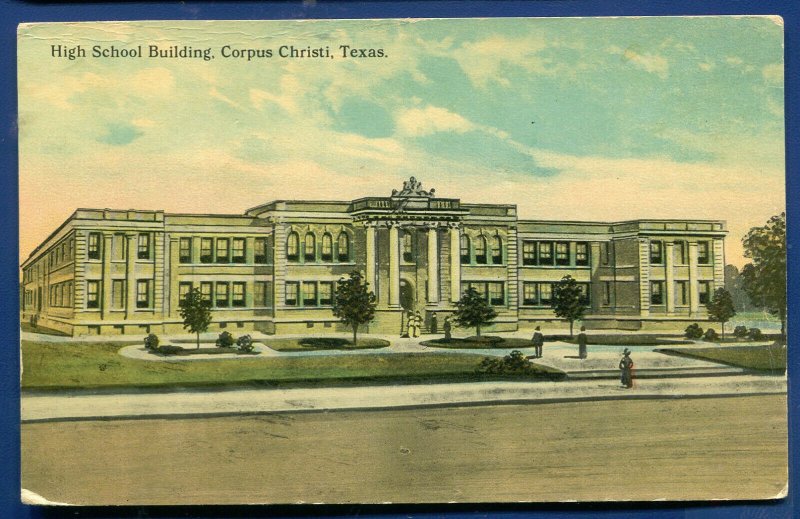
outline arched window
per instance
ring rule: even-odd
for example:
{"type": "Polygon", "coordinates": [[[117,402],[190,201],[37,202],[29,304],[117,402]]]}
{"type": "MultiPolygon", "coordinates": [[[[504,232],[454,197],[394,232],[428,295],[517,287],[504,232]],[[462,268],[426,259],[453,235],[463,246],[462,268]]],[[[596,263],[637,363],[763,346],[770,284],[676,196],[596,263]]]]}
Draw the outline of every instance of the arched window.
{"type": "Polygon", "coordinates": [[[408,230],[403,231],[402,238],[402,255],[403,261],[408,262],[413,262],[412,236],[408,230]]]}
{"type": "Polygon", "coordinates": [[[308,262],[309,261],[315,261],[316,257],[316,244],[315,235],[311,232],[307,232],[304,239],[304,260],[308,262]]]}
{"type": "Polygon", "coordinates": [[[337,239],[338,251],[337,257],[339,262],[348,262],[350,259],[350,242],[349,237],[346,232],[342,231],[339,235],[337,239]]]}
{"type": "Polygon", "coordinates": [[[291,231],[287,238],[287,245],[286,260],[295,262],[299,260],[299,236],[297,232],[291,231]]]}
{"type": "Polygon", "coordinates": [[[333,257],[333,249],[332,238],[331,234],[326,232],[322,235],[321,257],[322,261],[332,261],[333,257]]]}
{"type": "Polygon", "coordinates": [[[492,264],[502,264],[502,240],[499,235],[492,238],[491,253],[492,251],[492,264]]]}
{"type": "Polygon", "coordinates": [[[462,264],[470,264],[470,240],[468,236],[462,235],[460,238],[460,256],[461,260],[460,260],[462,264]]]}
{"type": "Polygon", "coordinates": [[[475,262],[478,264],[487,264],[487,242],[485,237],[479,236],[475,241],[475,262]]]}

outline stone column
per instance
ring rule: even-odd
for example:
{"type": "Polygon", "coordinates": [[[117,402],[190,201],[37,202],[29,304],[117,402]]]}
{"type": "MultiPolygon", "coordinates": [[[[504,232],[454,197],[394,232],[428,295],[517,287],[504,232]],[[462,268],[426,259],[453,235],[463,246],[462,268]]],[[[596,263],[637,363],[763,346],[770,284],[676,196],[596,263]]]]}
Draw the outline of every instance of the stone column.
{"type": "Polygon", "coordinates": [[[460,300],[461,271],[460,254],[460,234],[458,224],[452,224],[449,229],[450,239],[450,270],[451,292],[451,301],[456,302],[460,300]]]}
{"type": "Polygon", "coordinates": [[[666,311],[668,315],[673,314],[675,310],[674,287],[674,242],[667,242],[665,248],[665,295],[666,311]]]}
{"type": "Polygon", "coordinates": [[[112,290],[111,267],[111,261],[113,253],[112,248],[113,233],[103,233],[102,254],[102,272],[101,315],[101,319],[107,319],[112,306],[112,290]]]}
{"type": "Polygon", "coordinates": [[[689,264],[689,292],[690,316],[696,316],[699,309],[699,297],[698,274],[698,246],[697,242],[691,242],[688,244],[689,264]]]}
{"type": "Polygon", "coordinates": [[[126,319],[132,319],[136,308],[136,289],[135,260],[137,253],[137,234],[130,233],[125,235],[127,240],[126,249],[126,319]]]}
{"type": "Polygon", "coordinates": [[[389,224],[389,279],[390,283],[389,292],[389,306],[395,308],[400,307],[400,271],[399,242],[399,225],[394,222],[389,224]]]}
{"type": "Polygon", "coordinates": [[[427,275],[428,279],[428,303],[438,303],[439,299],[439,277],[438,226],[437,224],[432,224],[428,229],[428,253],[427,257],[428,263],[427,275]]]}
{"type": "Polygon", "coordinates": [[[376,274],[376,233],[375,224],[371,223],[365,223],[366,231],[366,263],[365,268],[366,282],[368,285],[368,289],[374,292],[377,297],[376,274]]]}

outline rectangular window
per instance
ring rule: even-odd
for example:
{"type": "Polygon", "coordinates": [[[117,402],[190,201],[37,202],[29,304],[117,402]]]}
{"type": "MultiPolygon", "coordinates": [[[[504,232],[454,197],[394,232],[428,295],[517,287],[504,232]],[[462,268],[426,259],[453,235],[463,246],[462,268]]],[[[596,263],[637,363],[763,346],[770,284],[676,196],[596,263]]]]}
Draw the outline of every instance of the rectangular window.
{"type": "Polygon", "coordinates": [[[328,262],[333,260],[333,245],[332,236],[328,233],[324,233],[322,237],[321,250],[321,260],[328,262]]]}
{"type": "Polygon", "coordinates": [[[687,263],[686,250],[686,243],[682,241],[676,241],[674,244],[675,262],[678,264],[684,265],[687,263]]]}
{"type": "Polygon", "coordinates": [[[179,297],[179,301],[183,301],[187,295],[193,288],[193,282],[179,282],[179,292],[178,290],[179,297]]]}
{"type": "Polygon", "coordinates": [[[192,263],[192,237],[181,237],[179,243],[179,263],[192,263]]]}
{"type": "Polygon", "coordinates": [[[589,244],[584,242],[577,242],[576,245],[576,253],[575,262],[576,266],[588,266],[590,263],[589,248],[589,244]]]}
{"type": "Polygon", "coordinates": [[[295,282],[287,282],[285,286],[285,306],[298,306],[298,301],[299,283],[295,282]]]}
{"type": "Polygon", "coordinates": [[[470,283],[470,286],[476,290],[477,292],[483,299],[488,301],[488,296],[486,283],[478,283],[472,282],[474,283],[470,283]]]}
{"type": "Polygon", "coordinates": [[[56,296],[57,306],[62,307],[64,306],[64,302],[63,298],[64,296],[64,286],[63,284],[59,284],[57,285],[56,286],[56,296]]]}
{"type": "Polygon", "coordinates": [[[231,257],[233,263],[246,263],[246,247],[244,238],[233,238],[232,243],[232,252],[231,257]]]}
{"type": "Polygon", "coordinates": [[[603,305],[607,306],[611,304],[611,282],[607,281],[606,281],[604,282],[603,283],[603,305]]]}
{"type": "Polygon", "coordinates": [[[213,238],[202,238],[200,246],[200,263],[213,263],[213,238]]]}
{"type": "Polygon", "coordinates": [[[150,259],[150,233],[140,233],[138,236],[137,255],[138,259],[150,259]]]}
{"type": "Polygon", "coordinates": [[[100,259],[100,246],[101,234],[92,232],[88,236],[88,242],[87,255],[88,259],[100,259]]]}
{"type": "Polygon", "coordinates": [[[706,281],[699,281],[699,303],[703,305],[707,304],[710,300],[710,282],[706,281]]]}
{"type": "Polygon", "coordinates": [[[536,241],[523,241],[522,248],[522,253],[523,265],[536,265],[536,241]]]}
{"type": "Polygon", "coordinates": [[[583,304],[588,306],[591,304],[590,285],[589,283],[582,283],[578,285],[581,292],[581,297],[583,304]]]}
{"type": "Polygon", "coordinates": [[[536,283],[528,282],[523,282],[523,306],[535,306],[538,302],[537,296],[536,283]]]}
{"type": "Polygon", "coordinates": [[[303,306],[317,306],[316,282],[303,282],[303,306]]]}
{"type": "Polygon", "coordinates": [[[66,287],[67,291],[66,300],[66,306],[71,307],[73,306],[73,283],[71,282],[67,282],[66,287]]]}
{"type": "Polygon", "coordinates": [[[314,233],[309,232],[305,234],[304,243],[304,261],[309,262],[315,261],[316,257],[316,239],[314,233]]]}
{"type": "Polygon", "coordinates": [[[498,235],[492,238],[491,250],[492,254],[492,264],[502,264],[502,240],[498,235]]]}
{"type": "Polygon", "coordinates": [[[137,280],[137,297],[136,304],[137,308],[150,308],[150,280],[137,280]]]}
{"type": "Polygon", "coordinates": [[[539,295],[539,304],[546,306],[552,303],[552,283],[538,283],[539,295]]]}
{"type": "Polygon", "coordinates": [[[556,264],[560,266],[567,266],[570,264],[569,251],[569,242],[556,242],[556,264]]]}
{"type": "Polygon", "coordinates": [[[677,298],[677,304],[681,306],[688,306],[688,283],[685,281],[677,281],[677,288],[676,292],[677,298]]]}
{"type": "Polygon", "coordinates": [[[663,264],[663,242],[655,240],[650,241],[650,264],[663,264]]]}
{"type": "Polygon", "coordinates": [[[200,285],[201,296],[203,300],[213,303],[213,296],[212,289],[213,291],[213,286],[212,282],[201,282],[200,285]]]}
{"type": "Polygon", "coordinates": [[[412,243],[413,237],[410,231],[403,231],[402,234],[401,244],[401,248],[402,258],[404,262],[413,262],[413,247],[412,243]]]}
{"type": "Polygon", "coordinates": [[[95,309],[99,308],[100,296],[100,281],[87,281],[87,285],[86,288],[87,292],[86,301],[86,307],[90,309],[95,309]]]}
{"type": "Polygon", "coordinates": [[[123,309],[125,306],[125,280],[121,279],[113,279],[112,282],[112,308],[117,309],[123,309]]]}
{"type": "Polygon", "coordinates": [[[710,255],[709,242],[705,241],[700,241],[702,242],[698,242],[698,264],[710,264],[710,255]]]}
{"type": "Polygon", "coordinates": [[[266,238],[255,238],[254,243],[254,262],[257,264],[263,264],[267,263],[267,243],[266,238]]]}
{"type": "Polygon", "coordinates": [[[246,307],[246,284],[243,282],[233,282],[232,285],[232,307],[246,307]]]}
{"type": "Polygon", "coordinates": [[[487,264],[487,243],[485,237],[481,236],[477,236],[475,240],[475,264],[487,264]]]}
{"type": "Polygon", "coordinates": [[[610,244],[607,242],[602,242],[601,245],[601,253],[602,261],[603,265],[608,265],[610,262],[610,244]]]}
{"type": "Polygon", "coordinates": [[[501,282],[488,282],[489,304],[497,306],[501,306],[505,304],[504,289],[504,284],[501,282]]]}
{"type": "Polygon", "coordinates": [[[319,304],[325,306],[329,306],[333,304],[333,282],[319,282],[319,304]]]}
{"type": "Polygon", "coordinates": [[[215,287],[215,306],[219,308],[227,308],[229,305],[229,284],[226,282],[216,282],[215,287]]]}
{"type": "Polygon", "coordinates": [[[253,291],[254,302],[253,303],[255,307],[266,307],[267,299],[266,301],[267,293],[267,289],[266,282],[260,281],[256,281],[254,284],[254,293],[253,291]]]}
{"type": "Polygon", "coordinates": [[[553,253],[552,249],[553,245],[552,242],[539,242],[539,246],[538,255],[539,265],[553,265],[553,253]]]}
{"type": "Polygon", "coordinates": [[[226,238],[218,238],[216,241],[216,263],[226,263],[230,262],[229,249],[229,240],[226,238]]]}
{"type": "Polygon", "coordinates": [[[660,305],[664,304],[663,297],[663,282],[659,281],[655,281],[650,283],[650,303],[653,305],[660,305]]]}

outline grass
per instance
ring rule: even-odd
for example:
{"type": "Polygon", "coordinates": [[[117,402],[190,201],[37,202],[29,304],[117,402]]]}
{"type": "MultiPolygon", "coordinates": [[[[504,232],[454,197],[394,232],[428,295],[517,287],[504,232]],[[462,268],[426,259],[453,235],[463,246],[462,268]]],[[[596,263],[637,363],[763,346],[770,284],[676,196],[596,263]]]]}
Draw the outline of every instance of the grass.
{"type": "MultiPolygon", "coordinates": [[[[646,346],[669,345],[675,345],[691,343],[691,341],[671,338],[667,339],[659,336],[647,334],[587,334],[587,344],[592,345],[631,346],[646,346]]],[[[545,341],[557,341],[577,344],[577,333],[572,337],[565,335],[555,335],[545,336],[545,341]]]]}
{"type": "Polygon", "coordinates": [[[514,348],[532,348],[533,344],[530,340],[515,338],[505,338],[490,336],[486,336],[479,339],[475,337],[444,339],[435,339],[421,342],[422,345],[431,347],[457,349],[486,349],[499,348],[503,349],[514,348]]]}
{"type": "Polygon", "coordinates": [[[389,341],[373,338],[360,338],[355,346],[349,339],[334,337],[306,337],[304,338],[291,338],[267,340],[261,341],[270,348],[279,351],[302,351],[335,350],[375,349],[386,347],[390,345],[389,341]]]}
{"type": "Polygon", "coordinates": [[[61,336],[70,336],[63,332],[53,329],[38,325],[34,326],[29,323],[23,322],[21,324],[21,331],[28,333],[37,333],[50,335],[61,336]]]}
{"type": "Polygon", "coordinates": [[[22,341],[23,369],[22,390],[35,390],[95,388],[153,388],[175,386],[240,386],[245,385],[291,387],[308,387],[350,385],[457,382],[491,380],[557,378],[563,373],[543,368],[537,369],[532,373],[519,376],[490,376],[477,374],[475,370],[482,360],[483,356],[458,353],[443,353],[365,354],[357,355],[290,357],[263,357],[194,361],[154,361],[133,359],[120,356],[117,352],[123,346],[112,343],[52,343],[33,341],[22,341]]]}
{"type": "Polygon", "coordinates": [[[180,346],[170,345],[163,345],[158,347],[157,351],[152,353],[165,357],[172,356],[212,355],[223,354],[235,354],[250,355],[257,354],[257,352],[242,352],[236,347],[217,347],[185,348],[180,346]]]}
{"type": "Polygon", "coordinates": [[[770,372],[776,374],[782,374],[786,369],[786,348],[777,344],[762,346],[742,346],[716,347],[692,349],[683,349],[679,348],[658,350],[664,353],[711,361],[752,370],[770,372]]]}

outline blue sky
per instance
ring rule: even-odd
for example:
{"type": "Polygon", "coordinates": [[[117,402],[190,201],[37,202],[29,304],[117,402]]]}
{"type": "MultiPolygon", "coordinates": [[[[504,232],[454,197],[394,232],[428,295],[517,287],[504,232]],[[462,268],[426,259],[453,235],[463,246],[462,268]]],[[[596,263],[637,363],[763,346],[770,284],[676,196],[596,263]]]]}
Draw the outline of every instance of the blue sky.
{"type": "Polygon", "coordinates": [[[397,21],[207,22],[159,22],[27,25],[20,29],[20,169],[21,253],[23,257],[77,207],[109,207],[235,213],[275,198],[342,199],[387,194],[412,174],[442,195],[473,202],[517,203],[522,217],[539,219],[614,220],[633,218],[726,218],[732,233],[727,245],[729,262],[742,264],[740,235],[784,208],[783,81],[783,27],[778,19],[753,17],[708,17],[700,18],[515,19],[397,21]],[[52,44],[130,48],[140,45],[210,47],[216,57],[212,61],[161,59],[54,59],[49,55],[52,44]],[[276,49],[281,45],[337,47],[342,44],[385,49],[386,59],[264,59],[248,61],[221,58],[220,47],[276,49]]]}

